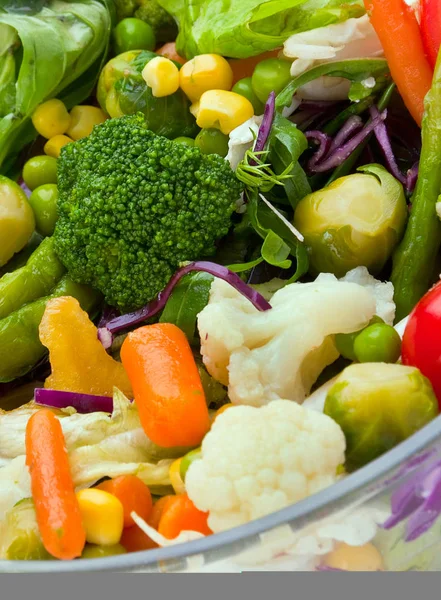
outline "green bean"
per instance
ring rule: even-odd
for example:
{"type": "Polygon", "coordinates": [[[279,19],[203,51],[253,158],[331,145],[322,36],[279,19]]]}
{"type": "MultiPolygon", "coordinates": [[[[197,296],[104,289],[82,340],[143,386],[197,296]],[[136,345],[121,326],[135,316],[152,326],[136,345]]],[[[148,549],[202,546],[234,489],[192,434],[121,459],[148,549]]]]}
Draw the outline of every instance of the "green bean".
{"type": "Polygon", "coordinates": [[[46,238],[31,255],[26,264],[26,265],[10,273],[5,274],[0,280],[0,320],[29,302],[48,294],[62,277],[65,272],[65,268],[56,255],[52,238],[46,238]]]}
{"type": "Polygon", "coordinates": [[[422,144],[417,185],[411,200],[412,209],[404,237],[393,257],[393,266],[391,278],[395,289],[396,319],[399,320],[407,316],[432,283],[433,268],[441,245],[441,223],[436,213],[436,206],[441,190],[441,53],[435,71],[432,87],[425,99],[425,113],[422,126],[422,144]]]}
{"type": "Polygon", "coordinates": [[[89,287],[75,283],[69,278],[65,276],[48,296],[40,298],[24,306],[0,320],[0,382],[6,382],[11,381],[29,372],[46,354],[46,350],[39,340],[39,326],[49,299],[62,296],[73,296],[79,301],[83,309],[89,312],[96,308],[100,299],[100,295],[89,287]]]}

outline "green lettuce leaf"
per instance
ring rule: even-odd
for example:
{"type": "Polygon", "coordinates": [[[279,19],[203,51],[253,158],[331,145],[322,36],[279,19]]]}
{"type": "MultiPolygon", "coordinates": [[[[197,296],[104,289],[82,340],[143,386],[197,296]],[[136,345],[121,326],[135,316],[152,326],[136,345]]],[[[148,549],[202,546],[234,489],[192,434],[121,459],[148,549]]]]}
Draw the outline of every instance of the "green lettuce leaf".
{"type": "Polygon", "coordinates": [[[358,17],[365,13],[361,0],[348,0],[344,3],[340,0],[159,0],[159,4],[175,17],[179,25],[179,34],[177,40],[177,51],[187,58],[203,53],[217,53],[230,58],[247,58],[279,47],[292,34],[344,21],[351,17],[358,17]]]}
{"type": "MultiPolygon", "coordinates": [[[[135,474],[149,486],[153,493],[163,494],[170,490],[169,467],[174,458],[184,455],[190,448],[162,448],[151,442],[142,429],[135,403],[131,403],[119,390],[115,390],[113,414],[98,412],[87,414],[80,414],[71,409],[53,411],[60,420],[65,438],[74,483],[77,488],[87,487],[104,477],[114,477],[125,474],[135,474]]],[[[13,411],[0,413],[0,522],[4,516],[18,501],[31,496],[29,472],[25,465],[25,432],[28,419],[40,407],[32,402],[13,411]]]]}
{"type": "Polygon", "coordinates": [[[24,11],[28,6],[35,9],[37,3],[29,1],[9,0],[6,8],[0,8],[0,169],[7,158],[19,152],[22,147],[37,135],[30,122],[30,117],[37,106],[48,98],[57,97],[66,100],[69,107],[87,98],[94,86],[103,60],[107,53],[112,23],[112,0],[75,0],[71,2],[60,0],[50,0],[42,6],[39,12],[30,14],[24,11]]]}

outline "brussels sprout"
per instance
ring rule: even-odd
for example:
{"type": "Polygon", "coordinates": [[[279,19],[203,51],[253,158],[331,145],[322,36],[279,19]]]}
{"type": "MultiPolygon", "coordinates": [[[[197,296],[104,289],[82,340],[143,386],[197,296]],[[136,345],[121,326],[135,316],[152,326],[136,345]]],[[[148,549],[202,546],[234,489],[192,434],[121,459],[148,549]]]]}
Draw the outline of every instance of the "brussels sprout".
{"type": "Polygon", "coordinates": [[[0,238],[1,242],[0,249],[0,267],[6,264],[12,257],[16,253],[22,250],[31,238],[35,228],[35,221],[33,212],[25,194],[19,185],[6,177],[0,175],[0,238]]]}
{"type": "Polygon", "coordinates": [[[2,559],[15,560],[49,560],[53,558],[45,549],[42,542],[37,522],[33,500],[29,498],[17,503],[12,509],[8,511],[1,525],[0,532],[0,556],[2,559]]]}
{"type": "Polygon", "coordinates": [[[380,165],[373,164],[358,168],[360,172],[338,179],[328,186],[305,197],[298,204],[294,218],[294,225],[303,234],[310,256],[310,269],[312,273],[330,272],[340,277],[344,275],[350,270],[359,266],[366,266],[373,275],[379,273],[403,235],[407,217],[407,207],[402,185],[380,165]]]}
{"type": "Polygon", "coordinates": [[[404,366],[399,364],[371,363],[351,364],[339,375],[326,397],[324,412],[340,425],[345,435],[347,446],[345,467],[349,471],[361,467],[389,450],[410,436],[438,415],[438,403],[429,380],[425,378],[417,368],[404,366]]]}
{"type": "Polygon", "coordinates": [[[97,98],[101,107],[110,117],[115,118],[142,112],[150,129],[157,134],[174,140],[177,136],[194,138],[199,130],[194,117],[190,112],[190,102],[184,93],[179,88],[175,93],[165,97],[154,97],[151,89],[147,85],[142,76],[142,71],[146,64],[157,55],[150,51],[133,50],[119,55],[108,62],[102,71],[98,83],[97,98]]]}

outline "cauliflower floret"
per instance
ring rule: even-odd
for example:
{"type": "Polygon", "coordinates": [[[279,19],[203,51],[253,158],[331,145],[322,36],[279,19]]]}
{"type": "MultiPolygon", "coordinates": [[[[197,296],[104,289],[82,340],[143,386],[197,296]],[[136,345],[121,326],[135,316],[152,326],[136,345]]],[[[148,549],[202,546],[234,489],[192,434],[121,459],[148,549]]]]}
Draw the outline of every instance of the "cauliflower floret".
{"type": "Polygon", "coordinates": [[[295,503],[319,491],[335,482],[337,478],[337,467],[345,461],[345,437],[339,425],[327,416],[304,408],[298,404],[285,400],[277,400],[261,408],[243,406],[230,408],[218,417],[209,433],[204,438],[201,449],[201,459],[191,464],[186,475],[186,487],[189,497],[200,510],[209,512],[208,525],[215,532],[222,531],[254,520],[295,503]]]}
{"type": "Polygon", "coordinates": [[[209,373],[216,379],[229,387],[229,397],[233,403],[259,406],[281,398],[303,402],[313,384],[322,370],[339,357],[331,335],[339,333],[350,333],[364,328],[375,313],[375,300],[371,291],[355,283],[338,281],[334,276],[309,283],[291,283],[275,293],[271,300],[272,310],[260,312],[246,299],[228,284],[218,279],[212,283],[209,303],[198,316],[198,325],[201,341],[201,353],[209,373]]]}

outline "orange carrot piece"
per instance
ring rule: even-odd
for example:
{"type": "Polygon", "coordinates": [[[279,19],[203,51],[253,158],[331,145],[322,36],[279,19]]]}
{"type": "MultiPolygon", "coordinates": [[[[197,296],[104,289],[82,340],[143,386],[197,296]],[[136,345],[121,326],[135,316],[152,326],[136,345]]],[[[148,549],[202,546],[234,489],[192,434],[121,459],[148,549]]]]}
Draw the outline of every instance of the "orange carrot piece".
{"type": "Polygon", "coordinates": [[[59,421],[49,409],[41,409],[32,415],[27,424],[26,431],[26,463],[30,471],[32,495],[34,499],[37,521],[45,549],[53,556],[62,560],[69,560],[80,556],[85,545],[86,537],[70,471],[69,461],[62,429],[59,421]]]}
{"type": "Polygon", "coordinates": [[[173,496],[165,505],[159,523],[158,532],[168,539],[172,539],[178,536],[182,531],[187,530],[196,531],[209,536],[212,532],[207,524],[208,514],[197,509],[186,493],[173,496]]]}
{"type": "Polygon", "coordinates": [[[251,77],[257,64],[268,58],[277,58],[279,54],[281,49],[277,49],[275,50],[266,52],[260,55],[244,59],[230,59],[229,63],[233,71],[233,85],[238,81],[244,78],[251,77]]]}
{"type": "Polygon", "coordinates": [[[181,64],[185,64],[186,60],[176,52],[176,46],[175,42],[170,42],[165,44],[156,50],[156,54],[177,62],[181,64]]]}
{"type": "MultiPolygon", "coordinates": [[[[151,539],[148,535],[137,526],[124,529],[120,542],[123,547],[129,552],[133,552],[152,549],[158,547],[158,544],[151,539]]],[[[159,525],[160,519],[165,508],[169,502],[175,496],[165,496],[161,498],[154,504],[147,522],[150,526],[157,530],[159,525]]]]}
{"type": "Polygon", "coordinates": [[[134,475],[122,475],[115,478],[103,482],[96,487],[109,493],[117,497],[123,505],[124,513],[124,528],[128,528],[135,525],[134,519],[130,516],[133,511],[137,513],[140,517],[147,521],[151,513],[153,504],[151,493],[147,485],[134,475]]]}
{"type": "Polygon", "coordinates": [[[417,123],[421,126],[424,110],[424,99],[432,84],[433,71],[425,54],[420,28],[414,12],[403,0],[364,0],[365,7],[369,14],[371,22],[381,42],[394,81],[409,111],[417,123]]]}
{"type": "Polygon", "coordinates": [[[198,446],[211,426],[203,388],[197,367],[190,346],[184,333],[174,325],[166,322],[142,327],[128,335],[121,348],[121,359],[131,382],[141,423],[146,434],[153,442],[163,447],[188,446],[198,446]]]}

